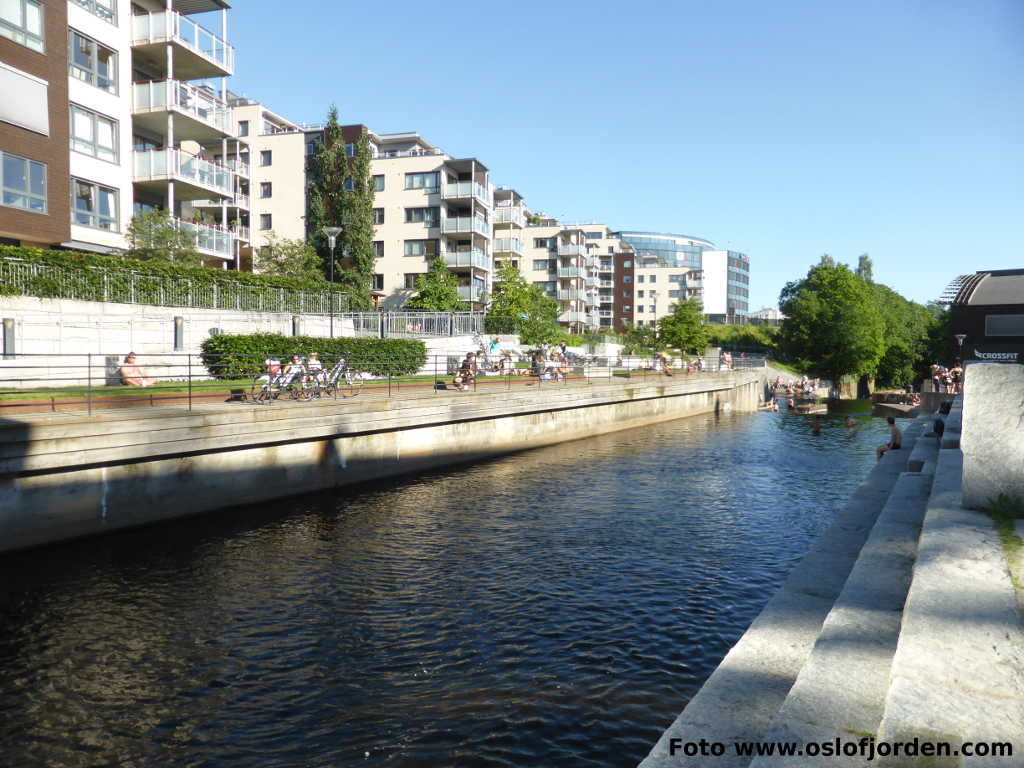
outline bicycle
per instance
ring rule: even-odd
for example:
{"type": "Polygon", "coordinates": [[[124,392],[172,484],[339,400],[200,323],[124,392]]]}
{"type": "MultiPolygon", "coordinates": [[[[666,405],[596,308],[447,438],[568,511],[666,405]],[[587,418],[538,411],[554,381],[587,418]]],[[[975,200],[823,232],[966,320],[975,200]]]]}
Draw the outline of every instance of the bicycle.
{"type": "Polygon", "coordinates": [[[345,359],[341,359],[330,371],[325,374],[323,386],[326,394],[332,397],[339,394],[342,398],[353,397],[360,392],[363,381],[360,372],[354,370],[350,367],[345,359]]]}

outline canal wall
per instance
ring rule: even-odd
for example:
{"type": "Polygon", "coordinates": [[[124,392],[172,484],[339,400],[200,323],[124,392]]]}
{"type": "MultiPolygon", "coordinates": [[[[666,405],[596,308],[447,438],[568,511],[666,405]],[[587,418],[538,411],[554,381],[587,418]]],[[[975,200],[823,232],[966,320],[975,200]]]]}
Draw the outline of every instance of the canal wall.
{"type": "Polygon", "coordinates": [[[580,440],[580,457],[586,460],[586,437],[692,415],[722,410],[755,411],[764,385],[764,369],[640,380],[627,379],[568,385],[542,385],[508,392],[496,385],[479,392],[421,391],[388,398],[367,395],[342,401],[256,405],[240,403],[199,406],[191,411],[170,408],[112,411],[92,415],[42,414],[0,419],[0,552],[7,551],[296,494],[418,472],[570,440],[580,440]]]}

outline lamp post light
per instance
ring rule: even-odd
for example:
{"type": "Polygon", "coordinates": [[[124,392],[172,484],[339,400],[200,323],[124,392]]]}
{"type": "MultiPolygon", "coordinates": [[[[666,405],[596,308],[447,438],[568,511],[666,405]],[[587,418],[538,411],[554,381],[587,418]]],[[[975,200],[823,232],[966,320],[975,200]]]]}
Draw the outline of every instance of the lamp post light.
{"type": "Polygon", "coordinates": [[[342,227],[333,226],[323,227],[323,232],[327,235],[329,242],[330,255],[329,262],[329,298],[330,330],[330,338],[334,338],[333,329],[334,299],[333,279],[334,267],[334,254],[337,237],[342,231],[342,227]]]}
{"type": "Polygon", "coordinates": [[[958,353],[959,363],[962,368],[963,362],[962,350],[963,344],[968,335],[964,334],[955,334],[954,337],[957,340],[959,349],[958,348],[958,353]]]}

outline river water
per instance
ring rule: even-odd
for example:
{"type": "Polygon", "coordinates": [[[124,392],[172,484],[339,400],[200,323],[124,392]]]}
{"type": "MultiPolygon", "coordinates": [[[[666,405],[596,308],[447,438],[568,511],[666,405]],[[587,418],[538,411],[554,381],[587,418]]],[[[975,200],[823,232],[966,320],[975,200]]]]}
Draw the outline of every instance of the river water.
{"type": "Polygon", "coordinates": [[[0,766],[635,766],[719,662],[872,466],[874,446],[884,441],[884,424],[863,414],[855,431],[831,416],[817,437],[801,415],[728,413],[664,423],[368,487],[305,495],[126,533],[0,557],[0,766]]]}

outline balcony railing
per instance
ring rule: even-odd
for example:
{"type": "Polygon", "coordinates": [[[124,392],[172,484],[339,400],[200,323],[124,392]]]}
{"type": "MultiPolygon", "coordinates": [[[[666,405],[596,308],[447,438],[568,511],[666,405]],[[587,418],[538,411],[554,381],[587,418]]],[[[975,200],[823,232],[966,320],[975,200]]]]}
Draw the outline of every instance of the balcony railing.
{"type": "Polygon", "coordinates": [[[250,166],[248,162],[240,160],[237,160],[233,157],[229,157],[225,164],[235,173],[240,176],[247,178],[250,176],[250,166]]]}
{"type": "Polygon", "coordinates": [[[560,267],[558,270],[558,278],[580,278],[585,277],[587,271],[583,268],[577,267],[560,267]]]}
{"type": "Polygon", "coordinates": [[[559,244],[557,249],[559,257],[582,257],[586,256],[586,247],[582,245],[569,245],[559,244]]]}
{"type": "Polygon", "coordinates": [[[247,226],[243,226],[239,225],[231,228],[231,231],[235,236],[238,239],[245,242],[250,242],[250,228],[247,226]]]}
{"type": "Polygon", "coordinates": [[[557,290],[557,298],[564,301],[579,300],[584,298],[586,294],[584,290],[565,289],[557,290]]]}
{"type": "MultiPolygon", "coordinates": [[[[237,207],[247,209],[250,207],[250,196],[236,193],[232,199],[227,200],[226,205],[229,207],[237,207]]],[[[222,206],[223,201],[211,199],[203,199],[191,201],[192,207],[202,207],[207,208],[211,207],[218,208],[222,206]]]]}
{"type": "Polygon", "coordinates": [[[141,181],[167,179],[172,180],[184,180],[196,185],[219,192],[226,196],[231,196],[233,187],[233,174],[226,167],[176,149],[157,149],[134,152],[134,181],[141,181]]]}
{"type": "Polygon", "coordinates": [[[494,210],[492,220],[495,225],[508,224],[514,224],[520,227],[525,227],[525,218],[520,207],[499,207],[494,210]]]}
{"type": "Polygon", "coordinates": [[[173,218],[176,228],[191,235],[196,250],[207,255],[212,255],[222,258],[232,258],[234,254],[232,244],[233,237],[231,231],[220,228],[176,218],[173,218]]]}
{"type": "Polygon", "coordinates": [[[446,265],[450,267],[471,267],[486,270],[490,270],[490,260],[486,253],[480,249],[473,249],[469,251],[446,251],[443,256],[446,265]]]}
{"type": "Polygon", "coordinates": [[[599,280],[599,288],[614,288],[614,282],[609,280],[599,280]]]}
{"type": "Polygon", "coordinates": [[[458,183],[444,184],[442,187],[442,199],[467,198],[476,198],[484,202],[485,204],[490,205],[491,199],[487,189],[482,185],[476,182],[456,182],[458,183]]]}
{"type": "Polygon", "coordinates": [[[613,317],[613,310],[603,309],[599,309],[598,316],[602,318],[609,318],[613,317]]]}
{"type": "Polygon", "coordinates": [[[461,299],[468,301],[481,301],[484,290],[482,286],[471,285],[469,286],[458,286],[458,293],[461,299]]]}
{"type": "Polygon", "coordinates": [[[595,288],[599,286],[600,281],[597,277],[592,275],[585,276],[585,283],[586,287],[591,288],[595,288]]]}
{"type": "Polygon", "coordinates": [[[500,252],[505,253],[510,253],[522,255],[523,251],[522,241],[514,238],[499,238],[494,241],[493,250],[496,253],[500,252]]]}
{"type": "Polygon", "coordinates": [[[588,320],[588,316],[585,312],[573,311],[569,311],[563,313],[558,316],[558,321],[569,323],[586,323],[588,320]]]}
{"type": "Polygon", "coordinates": [[[222,70],[233,74],[235,54],[234,48],[218,36],[178,13],[173,11],[156,12],[132,15],[132,45],[163,42],[169,39],[181,44],[213,62],[222,70]]]}
{"type": "Polygon", "coordinates": [[[489,238],[491,234],[489,225],[487,221],[481,217],[471,216],[473,217],[455,217],[443,219],[442,230],[445,233],[476,233],[489,238]]]}
{"type": "Polygon", "coordinates": [[[229,110],[226,104],[203,90],[185,82],[174,80],[139,82],[133,84],[133,111],[138,112],[150,112],[176,109],[215,128],[221,132],[230,135],[232,130],[229,110]]]}

